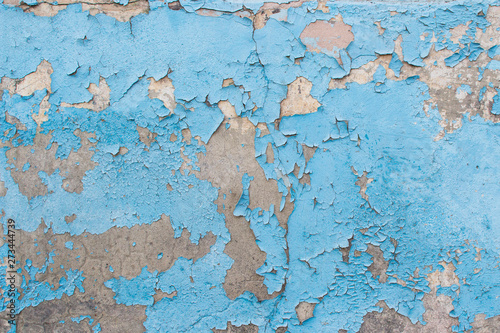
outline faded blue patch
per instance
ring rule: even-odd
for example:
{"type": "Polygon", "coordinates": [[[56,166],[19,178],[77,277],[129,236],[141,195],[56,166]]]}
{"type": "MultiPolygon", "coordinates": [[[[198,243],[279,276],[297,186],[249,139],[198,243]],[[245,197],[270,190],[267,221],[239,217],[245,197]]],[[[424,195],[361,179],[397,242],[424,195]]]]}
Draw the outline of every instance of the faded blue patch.
{"type": "Polygon", "coordinates": [[[459,94],[462,92],[464,92],[469,95],[472,94],[472,91],[470,86],[465,84],[463,84],[457,88],[456,93],[459,94]]]}

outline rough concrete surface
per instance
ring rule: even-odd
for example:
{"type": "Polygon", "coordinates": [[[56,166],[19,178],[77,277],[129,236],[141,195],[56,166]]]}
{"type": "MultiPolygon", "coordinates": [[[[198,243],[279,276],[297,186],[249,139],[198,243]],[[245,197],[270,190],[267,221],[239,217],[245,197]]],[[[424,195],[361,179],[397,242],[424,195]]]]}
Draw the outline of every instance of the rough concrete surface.
{"type": "Polygon", "coordinates": [[[500,333],[500,1],[361,1],[137,0],[64,1],[0,0],[0,231],[0,293],[0,332],[211,332],[215,333],[356,332],[461,332],[500,333]]]}

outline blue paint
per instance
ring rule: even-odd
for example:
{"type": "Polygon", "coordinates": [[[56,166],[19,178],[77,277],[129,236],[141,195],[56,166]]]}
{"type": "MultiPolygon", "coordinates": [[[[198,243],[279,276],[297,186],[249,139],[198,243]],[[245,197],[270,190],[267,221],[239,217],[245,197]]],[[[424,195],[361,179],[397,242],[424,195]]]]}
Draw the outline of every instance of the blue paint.
{"type": "Polygon", "coordinates": [[[393,53],[392,56],[391,61],[389,65],[389,68],[393,70],[395,76],[398,77],[400,76],[401,69],[403,65],[398,56],[396,53],[393,53]]]}
{"type": "Polygon", "coordinates": [[[500,70],[500,61],[498,60],[492,60],[486,65],[486,69],[495,70],[500,70]]]}
{"type": "Polygon", "coordinates": [[[55,299],[59,299],[64,295],[72,296],[77,288],[80,293],[84,293],[84,289],[82,283],[85,278],[80,271],[70,269],[66,271],[66,277],[61,277],[59,281],[59,287],[54,290],[54,287],[45,282],[40,282],[31,279],[27,281],[23,276],[21,287],[25,292],[25,296],[18,303],[19,311],[29,306],[36,306],[42,302],[55,299]]]}
{"type": "Polygon", "coordinates": [[[242,194],[234,210],[233,214],[236,216],[245,216],[247,207],[248,207],[250,203],[249,193],[250,181],[254,179],[246,173],[245,173],[242,178],[243,190],[242,194]]]}
{"type": "Polygon", "coordinates": [[[469,95],[472,94],[472,91],[470,86],[465,84],[463,84],[457,88],[456,92],[459,93],[463,91],[464,92],[469,95]]]}
{"type": "Polygon", "coordinates": [[[495,115],[500,115],[500,99],[499,92],[500,94],[500,89],[496,88],[497,94],[494,96],[493,101],[494,102],[491,111],[491,113],[495,115]]]}
{"type": "MultiPolygon", "coordinates": [[[[264,27],[253,31],[251,20],[227,13],[215,18],[193,13],[201,8],[234,12],[243,7],[241,3],[214,1],[180,1],[186,10],[173,11],[162,1],[150,1],[150,12],[123,23],[102,14],[93,16],[72,4],[52,18],[38,17],[0,3],[0,44],[0,75],[18,79],[35,70],[43,58],[54,67],[47,119],[40,128],[31,116],[48,92],[42,89],[27,97],[3,91],[0,106],[26,127],[20,130],[0,116],[0,137],[14,146],[33,146],[37,131],[53,135],[49,147],[57,145],[56,159],[63,161],[83,147],[76,130],[95,134],[92,159],[97,165],[84,173],[82,193],[67,193],[58,170],[51,174],[37,173],[49,192],[44,197],[25,198],[8,170],[7,146],[0,148],[1,179],[8,190],[0,202],[6,213],[0,222],[13,217],[21,230],[35,232],[43,219],[54,234],[101,234],[114,227],[129,227],[158,220],[163,214],[168,215],[176,238],[187,228],[194,244],[209,232],[217,238],[209,253],[196,261],[178,257],[171,268],[163,272],[143,270],[130,280],[120,276],[104,282],[114,293],[117,304],[146,306],[146,330],[150,332],[203,331],[226,328],[228,320],[238,326],[252,323],[267,332],[286,325],[289,332],[358,331],[367,312],[381,310],[376,305],[380,300],[415,323],[423,323],[423,296],[430,291],[426,278],[440,261],[453,262],[460,281],[468,281],[460,286],[438,287],[438,293],[452,297],[454,308],[450,315],[459,319],[458,332],[469,330],[476,314],[498,315],[498,239],[500,235],[500,209],[496,201],[500,193],[497,168],[500,151],[498,126],[477,117],[463,117],[463,126],[438,141],[440,115],[436,108],[423,112],[424,102],[430,99],[429,89],[418,75],[394,82],[381,64],[368,84],[346,83],[346,88],[329,90],[328,85],[382,55],[392,56],[388,67],[398,79],[402,74],[403,63],[424,68],[431,49],[452,51],[444,64],[453,68],[465,60],[475,61],[484,51],[492,60],[482,70],[499,70],[497,45],[487,50],[474,42],[475,32],[490,25],[485,16],[489,3],[327,3],[329,13],[315,11],[316,3],[306,3],[283,13],[270,18],[264,27]],[[242,195],[231,214],[245,218],[267,260],[257,270],[269,293],[282,292],[276,297],[260,302],[249,291],[231,301],[222,286],[233,261],[223,250],[232,237],[226,228],[225,216],[216,209],[220,190],[191,173],[180,172],[186,155],[188,168],[199,171],[198,156],[225,119],[217,104],[223,100],[231,102],[238,116],[266,125],[270,134],[255,133],[255,157],[268,179],[274,179],[283,198],[279,206],[250,208],[251,178],[246,172],[242,178],[242,195]],[[299,35],[307,25],[318,20],[329,20],[340,14],[355,38],[346,48],[324,53],[309,53],[299,35]],[[287,95],[288,85],[301,75],[314,84],[310,94],[322,105],[313,113],[280,118],[280,103],[287,95]],[[111,89],[110,106],[100,113],[60,104],[90,102],[89,83],[98,83],[102,76],[111,89]],[[160,100],[148,98],[148,76],[158,80],[168,74],[175,88],[176,109],[171,113],[160,100]],[[369,244],[380,247],[388,264],[388,281],[382,284],[368,270],[373,258],[366,252],[369,244]],[[302,301],[317,303],[313,317],[300,325],[294,308],[302,301]],[[356,181],[364,170],[372,181],[367,187],[368,200],[362,199],[356,181]],[[279,223],[276,214],[284,209],[286,199],[294,204],[285,230],[279,223]],[[157,136],[149,147],[139,141],[137,125],[148,129],[157,136]],[[454,43],[448,30],[469,22],[467,32],[454,43]],[[177,295],[153,301],[156,290],[177,295]],[[317,148],[312,158],[306,163],[304,147],[317,148]],[[193,139],[170,141],[172,133],[181,139],[188,128],[193,139]],[[402,59],[396,54],[395,41],[401,35],[402,59]],[[275,159],[267,163],[266,149],[270,142],[275,159]],[[232,78],[236,84],[222,88],[223,79],[232,78]],[[350,246],[347,263],[339,249],[350,246]],[[480,261],[475,261],[475,246],[482,249],[480,261]],[[78,217],[69,225],[63,218],[74,214],[78,217]],[[300,181],[305,174],[310,175],[310,184],[300,181]],[[125,155],[117,155],[121,147],[129,149],[125,155]],[[420,277],[412,275],[418,267],[420,277]],[[374,22],[380,22],[381,34],[374,22]]],[[[83,291],[84,272],[68,268],[56,288],[36,278],[54,263],[52,251],[41,268],[33,267],[30,259],[26,263],[19,309],[83,291]]],[[[491,113],[500,114],[499,94],[494,97],[491,113]]],[[[472,84],[459,86],[456,92],[474,93],[472,84]]],[[[480,90],[479,101],[484,99],[486,89],[480,90]]],[[[73,242],[67,241],[65,247],[73,250],[73,242]]],[[[258,2],[244,6],[258,9],[258,2]]],[[[91,328],[101,332],[100,323],[91,328]]],[[[33,167],[25,163],[22,172],[33,167]]]]}
{"type": "Polygon", "coordinates": [[[154,302],[153,296],[155,292],[154,289],[157,279],[157,274],[156,270],[153,274],[147,271],[147,267],[144,267],[141,272],[141,275],[131,280],[127,280],[122,277],[105,282],[105,286],[111,289],[116,293],[115,297],[117,304],[134,305],[152,305],[154,302]]]}

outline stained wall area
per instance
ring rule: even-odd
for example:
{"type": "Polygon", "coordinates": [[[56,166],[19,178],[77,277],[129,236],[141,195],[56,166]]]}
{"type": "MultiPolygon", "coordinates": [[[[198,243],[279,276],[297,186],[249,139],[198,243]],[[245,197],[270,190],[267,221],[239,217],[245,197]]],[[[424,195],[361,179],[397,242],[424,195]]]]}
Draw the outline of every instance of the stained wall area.
{"type": "Polygon", "coordinates": [[[500,1],[433,1],[411,2],[324,1],[124,0],[0,1],[0,225],[3,237],[0,241],[0,332],[456,332],[500,333],[500,1]]]}

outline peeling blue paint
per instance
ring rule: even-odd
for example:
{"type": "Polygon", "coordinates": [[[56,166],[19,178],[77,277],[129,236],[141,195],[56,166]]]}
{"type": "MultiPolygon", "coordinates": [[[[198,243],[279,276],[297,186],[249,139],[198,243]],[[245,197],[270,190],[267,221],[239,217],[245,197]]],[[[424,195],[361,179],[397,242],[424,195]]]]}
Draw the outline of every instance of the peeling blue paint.
{"type": "MultiPolygon", "coordinates": [[[[123,23],[103,14],[91,15],[79,5],[70,5],[53,17],[40,17],[0,3],[0,44],[0,77],[19,79],[34,71],[43,59],[52,65],[51,90],[38,90],[28,97],[3,91],[0,103],[1,113],[15,117],[24,127],[8,122],[7,116],[0,117],[0,138],[2,142],[0,179],[8,191],[0,199],[5,234],[8,218],[14,219],[21,230],[32,233],[43,223],[55,234],[101,234],[113,228],[152,223],[167,214],[177,238],[187,229],[194,244],[210,232],[217,238],[209,253],[196,261],[179,257],[168,270],[151,272],[144,264],[140,275],[129,279],[116,275],[117,268],[108,267],[114,277],[103,284],[114,292],[116,304],[146,306],[145,327],[148,332],[200,331],[253,324],[266,333],[287,325],[288,332],[359,331],[366,313],[379,310],[379,300],[414,323],[425,324],[423,297],[430,292],[428,276],[442,261],[454,263],[460,285],[438,286],[437,292],[452,298],[459,333],[469,330],[476,315],[500,316],[499,255],[500,220],[498,159],[500,155],[499,126],[490,119],[464,114],[461,127],[435,141],[442,128],[439,106],[424,107],[431,98],[430,89],[419,75],[403,76],[406,66],[426,69],[430,52],[450,51],[443,63],[454,70],[466,61],[475,62],[482,56],[491,58],[486,66],[477,70],[480,81],[485,70],[499,70],[498,45],[485,50],[475,39],[477,32],[491,25],[484,14],[494,2],[410,3],[327,3],[328,13],[317,10],[315,1],[286,9],[286,15],[271,17],[261,29],[254,29],[251,19],[230,14],[242,8],[242,2],[206,1],[179,1],[184,10],[171,10],[165,2],[150,1],[150,11],[123,23]],[[255,133],[255,158],[268,180],[274,179],[282,196],[280,206],[250,208],[253,176],[242,174],[241,195],[233,211],[221,213],[215,203],[221,191],[189,170],[202,171],[197,159],[225,119],[217,103],[229,100],[238,116],[246,118],[254,125],[263,124],[270,134],[255,133]],[[65,191],[59,169],[50,174],[40,169],[36,174],[47,188],[47,195],[27,198],[13,177],[7,152],[21,146],[34,147],[36,135],[51,135],[51,145],[57,145],[56,159],[60,162],[84,148],[76,130],[93,134],[92,160],[97,165],[84,173],[82,193],[65,191]],[[225,225],[228,214],[245,218],[266,260],[257,271],[272,298],[260,301],[248,291],[233,300],[227,297],[223,284],[234,261],[224,250],[232,237],[225,225]],[[338,14],[351,29],[353,40],[347,47],[330,53],[309,52],[299,35],[311,22],[334,19],[338,14]],[[317,112],[281,117],[281,104],[297,76],[312,82],[311,95],[320,105],[317,112]],[[330,80],[340,79],[382,56],[389,56],[388,69],[380,63],[368,83],[346,82],[344,89],[329,89],[330,80]],[[89,84],[98,84],[102,76],[110,87],[110,106],[99,112],[67,105],[92,101],[89,84]],[[167,75],[175,88],[175,110],[167,109],[161,99],[148,97],[149,78],[159,80],[167,75]],[[387,264],[387,282],[381,283],[369,270],[374,258],[367,252],[368,244],[379,247],[387,264]],[[300,302],[315,303],[314,316],[301,324],[295,309],[300,302]],[[48,119],[40,125],[33,119],[47,93],[50,106],[46,112],[48,119]],[[295,205],[284,229],[277,216],[288,202],[295,205]],[[149,145],[141,141],[138,126],[157,135],[149,145]],[[362,197],[357,181],[364,171],[371,180],[362,197]],[[467,24],[466,33],[453,43],[450,29],[467,24]],[[223,10],[220,16],[198,16],[197,9],[223,10]],[[176,295],[154,302],[157,291],[176,295]],[[306,162],[305,146],[316,149],[312,158],[306,162]],[[483,249],[480,261],[475,260],[475,247],[483,249]],[[271,147],[275,160],[268,162],[267,146],[271,147]],[[222,88],[222,81],[231,78],[235,84],[222,88]],[[401,36],[401,58],[395,42],[401,36]],[[75,213],[76,217],[70,224],[64,218],[75,213]],[[310,183],[300,181],[307,173],[310,183]]],[[[54,263],[52,251],[41,269],[33,266],[29,258],[24,267],[18,311],[80,292],[87,272],[68,268],[56,287],[38,278],[54,263]]],[[[498,87],[490,85],[496,92],[490,112],[493,117],[500,114],[498,87]]],[[[460,85],[450,92],[475,94],[473,83],[460,85]]],[[[26,163],[19,169],[28,173],[36,166],[26,163]]],[[[487,91],[485,86],[476,96],[481,103],[487,91]]],[[[262,3],[256,2],[244,7],[257,10],[262,3]]],[[[78,322],[92,317],[85,315],[71,320],[78,322]]],[[[5,310],[8,297],[4,294],[1,309],[5,310]]],[[[65,248],[73,250],[73,241],[66,241],[65,248]]],[[[91,327],[94,332],[102,331],[99,323],[91,327]]],[[[8,250],[5,245],[0,249],[4,259],[8,250]]],[[[7,275],[2,265],[0,279],[7,275]]]]}

